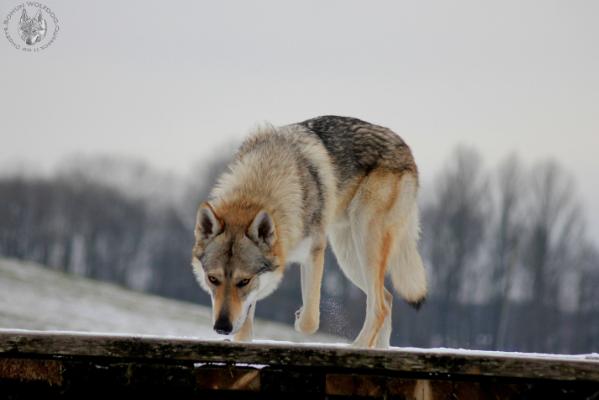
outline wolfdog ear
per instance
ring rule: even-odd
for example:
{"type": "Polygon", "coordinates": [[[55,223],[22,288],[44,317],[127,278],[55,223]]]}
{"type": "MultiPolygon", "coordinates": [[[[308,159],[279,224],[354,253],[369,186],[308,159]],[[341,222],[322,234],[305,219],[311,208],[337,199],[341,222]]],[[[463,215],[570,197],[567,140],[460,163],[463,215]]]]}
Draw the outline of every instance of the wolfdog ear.
{"type": "Polygon", "coordinates": [[[39,21],[37,22],[41,22],[43,21],[43,17],[41,9],[40,9],[37,14],[36,19],[39,21]]]}
{"type": "Polygon", "coordinates": [[[22,23],[27,22],[29,18],[25,9],[24,7],[23,9],[20,21],[22,23]]]}
{"type": "Polygon", "coordinates": [[[195,230],[194,231],[196,239],[197,240],[207,241],[213,238],[222,232],[223,228],[223,224],[220,219],[216,214],[211,204],[207,202],[203,202],[200,206],[197,213],[195,230]]]}
{"type": "Polygon", "coordinates": [[[266,244],[269,248],[274,244],[276,237],[274,222],[269,214],[264,210],[262,210],[255,216],[253,221],[249,227],[247,234],[249,238],[257,244],[266,244]]]}

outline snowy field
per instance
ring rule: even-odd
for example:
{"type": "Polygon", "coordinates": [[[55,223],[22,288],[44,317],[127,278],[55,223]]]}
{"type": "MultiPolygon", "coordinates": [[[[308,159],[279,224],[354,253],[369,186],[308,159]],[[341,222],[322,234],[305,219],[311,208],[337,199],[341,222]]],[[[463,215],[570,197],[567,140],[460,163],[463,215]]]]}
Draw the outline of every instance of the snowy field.
{"type": "MultiPolygon", "coordinates": [[[[211,308],[159,297],[132,291],[110,284],[95,281],[47,269],[33,263],[7,259],[0,259],[0,329],[16,329],[89,332],[187,337],[198,339],[222,339],[211,328],[211,308]]],[[[321,334],[306,336],[297,333],[291,326],[262,320],[255,320],[255,336],[262,339],[301,342],[306,341],[327,343],[344,341],[338,337],[321,334]]]]}

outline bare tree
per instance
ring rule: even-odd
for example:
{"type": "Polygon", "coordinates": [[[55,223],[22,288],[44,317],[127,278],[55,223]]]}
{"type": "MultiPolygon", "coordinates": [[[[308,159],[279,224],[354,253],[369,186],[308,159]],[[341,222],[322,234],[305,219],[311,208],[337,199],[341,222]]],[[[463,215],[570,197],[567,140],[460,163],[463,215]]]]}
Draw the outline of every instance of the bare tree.
{"type": "Polygon", "coordinates": [[[477,257],[483,243],[487,214],[486,209],[488,202],[487,180],[482,167],[482,160],[478,153],[471,149],[460,147],[454,151],[441,173],[435,180],[434,200],[424,208],[424,245],[429,256],[432,271],[433,287],[432,291],[440,301],[441,307],[446,309],[439,311],[443,315],[441,330],[448,341],[455,340],[457,332],[450,332],[450,328],[455,331],[458,327],[450,326],[449,322],[455,315],[455,307],[461,298],[466,297],[475,286],[466,275],[474,269],[473,264],[477,257]]]}
{"type": "Polygon", "coordinates": [[[531,278],[530,317],[532,324],[528,339],[529,345],[533,350],[542,351],[555,339],[546,335],[548,328],[556,325],[555,310],[559,309],[558,299],[559,283],[564,271],[571,266],[573,246],[582,237],[580,209],[574,198],[574,183],[571,177],[566,174],[557,163],[551,161],[539,164],[533,171],[530,182],[531,200],[527,212],[529,228],[525,263],[531,278]]]}
{"type": "Polygon", "coordinates": [[[524,168],[518,156],[513,153],[500,164],[494,181],[496,213],[492,228],[492,236],[490,252],[492,269],[491,274],[491,313],[495,316],[492,348],[503,348],[505,344],[510,301],[510,295],[516,266],[521,260],[522,249],[520,237],[526,228],[523,222],[525,200],[524,181],[525,175],[524,168]]]}
{"type": "Polygon", "coordinates": [[[578,268],[579,273],[578,276],[576,318],[575,326],[572,328],[575,334],[569,351],[580,352],[590,351],[588,349],[597,349],[599,345],[599,290],[596,289],[599,287],[599,250],[589,242],[585,242],[581,250],[578,268]]]}

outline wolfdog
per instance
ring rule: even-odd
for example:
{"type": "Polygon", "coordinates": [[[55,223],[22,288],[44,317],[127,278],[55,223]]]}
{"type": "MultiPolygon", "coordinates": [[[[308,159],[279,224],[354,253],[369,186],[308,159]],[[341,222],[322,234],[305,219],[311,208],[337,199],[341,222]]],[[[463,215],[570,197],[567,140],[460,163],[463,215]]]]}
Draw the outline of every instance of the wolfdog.
{"type": "Polygon", "coordinates": [[[367,295],[365,320],[354,346],[386,348],[390,342],[392,294],[385,287],[385,276],[389,273],[395,290],[407,301],[417,307],[427,294],[427,278],[417,246],[419,235],[419,217],[417,205],[418,171],[410,149],[401,138],[389,129],[353,118],[334,116],[322,116],[282,127],[266,125],[256,129],[242,144],[228,168],[219,178],[209,200],[200,205],[197,213],[192,262],[197,281],[212,297],[214,330],[220,334],[233,335],[235,341],[251,341],[256,302],[273,292],[281,280],[287,263],[301,264],[301,290],[303,306],[295,313],[295,330],[309,334],[318,330],[320,315],[320,295],[325,250],[328,240],[345,275],[367,295]]]}

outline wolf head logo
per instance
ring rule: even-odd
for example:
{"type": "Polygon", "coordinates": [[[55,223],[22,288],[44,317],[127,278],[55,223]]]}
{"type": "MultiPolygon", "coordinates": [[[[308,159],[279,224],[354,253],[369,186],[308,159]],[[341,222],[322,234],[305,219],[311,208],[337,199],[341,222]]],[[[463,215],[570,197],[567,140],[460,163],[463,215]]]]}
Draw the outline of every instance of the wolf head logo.
{"type": "Polygon", "coordinates": [[[33,45],[41,42],[44,38],[47,32],[47,25],[46,21],[43,17],[41,9],[39,10],[37,16],[32,18],[28,17],[26,10],[23,7],[21,18],[19,24],[19,30],[21,34],[21,37],[27,45],[33,45]]]}

